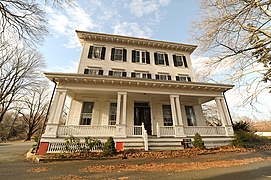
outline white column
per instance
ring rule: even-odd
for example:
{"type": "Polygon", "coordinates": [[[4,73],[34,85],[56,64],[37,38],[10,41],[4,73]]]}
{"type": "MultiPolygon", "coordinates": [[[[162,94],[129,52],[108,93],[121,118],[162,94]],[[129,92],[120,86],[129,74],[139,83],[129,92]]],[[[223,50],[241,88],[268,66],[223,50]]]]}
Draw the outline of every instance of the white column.
{"type": "Polygon", "coordinates": [[[122,116],[122,123],[120,124],[125,124],[126,125],[127,110],[127,93],[123,93],[123,101],[122,116]]]}
{"type": "Polygon", "coordinates": [[[170,96],[171,109],[173,122],[174,127],[175,125],[179,125],[177,123],[177,118],[176,109],[174,97],[176,97],[171,95],[170,96]]]}
{"type": "Polygon", "coordinates": [[[65,103],[67,92],[66,90],[60,90],[58,91],[60,95],[59,98],[57,105],[57,107],[55,109],[54,118],[53,123],[58,124],[59,124],[60,119],[63,112],[63,110],[65,103]]]}
{"type": "Polygon", "coordinates": [[[57,89],[56,91],[52,105],[50,109],[49,117],[48,122],[49,123],[53,123],[56,110],[56,109],[58,105],[60,94],[60,93],[57,89]]]}
{"type": "Polygon", "coordinates": [[[178,119],[178,123],[179,125],[183,125],[183,123],[181,111],[180,100],[178,95],[176,98],[176,108],[178,119]]]}
{"type": "Polygon", "coordinates": [[[224,112],[227,124],[227,125],[231,125],[231,120],[230,115],[228,109],[226,105],[225,99],[224,98],[220,100],[221,102],[222,108],[224,112]]]}
{"type": "Polygon", "coordinates": [[[219,115],[223,126],[227,125],[227,124],[224,113],[220,99],[222,99],[218,97],[216,98],[215,99],[217,106],[219,115]]]}
{"type": "Polygon", "coordinates": [[[118,93],[117,98],[117,109],[116,120],[116,124],[120,124],[120,117],[121,103],[121,95],[122,94],[118,93]]]}

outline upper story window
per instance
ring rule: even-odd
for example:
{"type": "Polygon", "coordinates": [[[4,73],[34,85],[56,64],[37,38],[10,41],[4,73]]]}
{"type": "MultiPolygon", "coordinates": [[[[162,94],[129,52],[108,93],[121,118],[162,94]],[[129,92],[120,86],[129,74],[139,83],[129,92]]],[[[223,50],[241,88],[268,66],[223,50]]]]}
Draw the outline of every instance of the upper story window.
{"type": "Polygon", "coordinates": [[[138,78],[148,79],[152,79],[151,74],[146,72],[131,72],[131,77],[138,78]]]}
{"type": "Polygon", "coordinates": [[[132,50],[132,62],[134,63],[138,62],[139,63],[150,64],[150,56],[149,52],[145,51],[136,50],[132,50]]]}
{"type": "Polygon", "coordinates": [[[168,55],[165,53],[154,53],[154,58],[156,66],[157,65],[165,65],[169,66],[168,55]]]}
{"type": "Polygon", "coordinates": [[[176,81],[189,82],[191,82],[191,78],[189,76],[185,75],[180,75],[176,76],[176,81]]]}
{"type": "Polygon", "coordinates": [[[105,47],[97,46],[90,46],[88,56],[89,59],[99,59],[104,60],[105,58],[106,49],[105,47]]]}
{"type": "Polygon", "coordinates": [[[118,70],[110,70],[108,75],[110,76],[119,77],[126,77],[127,75],[128,74],[124,71],[118,70]]]}
{"type": "Polygon", "coordinates": [[[184,67],[188,68],[186,57],[182,55],[173,55],[173,60],[175,68],[176,67],[184,67]]]}
{"type": "Polygon", "coordinates": [[[111,51],[111,60],[114,61],[121,61],[126,62],[127,56],[127,51],[126,49],[118,48],[112,48],[111,51]]]}
{"type": "Polygon", "coordinates": [[[156,74],[155,77],[157,80],[171,80],[171,76],[167,74],[156,74]]]}
{"type": "Polygon", "coordinates": [[[103,70],[102,69],[94,68],[85,68],[84,70],[84,74],[93,75],[103,75],[103,70]]]}

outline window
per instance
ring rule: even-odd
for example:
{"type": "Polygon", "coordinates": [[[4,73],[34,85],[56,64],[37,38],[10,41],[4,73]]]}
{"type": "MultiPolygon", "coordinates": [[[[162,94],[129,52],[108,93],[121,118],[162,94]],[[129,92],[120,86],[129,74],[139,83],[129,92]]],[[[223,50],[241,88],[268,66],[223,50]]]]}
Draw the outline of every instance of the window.
{"type": "Polygon", "coordinates": [[[196,126],[196,118],[194,113],[193,106],[185,106],[185,111],[186,113],[188,126],[196,126]]]}
{"type": "Polygon", "coordinates": [[[173,60],[175,68],[176,67],[184,67],[188,68],[187,63],[186,57],[182,55],[173,55],[173,60]]]}
{"type": "Polygon", "coordinates": [[[123,57],[123,50],[121,49],[115,49],[114,61],[115,60],[120,60],[121,61],[123,57]]]}
{"type": "Polygon", "coordinates": [[[131,77],[140,78],[147,79],[151,79],[151,74],[144,72],[131,72],[131,77]]]}
{"type": "Polygon", "coordinates": [[[94,103],[92,102],[83,102],[83,104],[81,116],[80,125],[91,125],[92,115],[94,103]]]}
{"type": "Polygon", "coordinates": [[[157,80],[171,80],[171,76],[166,74],[156,74],[155,76],[157,80]]]}
{"type": "Polygon", "coordinates": [[[115,125],[116,123],[116,117],[117,107],[117,103],[110,103],[109,116],[109,125],[115,125]]]}
{"type": "Polygon", "coordinates": [[[93,75],[103,75],[103,70],[96,68],[85,68],[84,70],[84,74],[93,75]]]}
{"type": "Polygon", "coordinates": [[[88,56],[89,59],[99,59],[103,60],[105,59],[105,55],[106,49],[105,47],[97,46],[90,46],[88,56]]]}
{"type": "Polygon", "coordinates": [[[150,64],[150,57],[149,52],[145,51],[136,50],[132,50],[132,62],[135,63],[143,63],[150,64]]]}
{"type": "Polygon", "coordinates": [[[110,76],[119,77],[126,77],[127,73],[123,71],[115,70],[110,70],[108,75],[110,76]]]}
{"type": "Polygon", "coordinates": [[[158,65],[165,65],[169,66],[168,55],[165,53],[154,53],[155,64],[158,65]]]}
{"type": "Polygon", "coordinates": [[[118,48],[112,48],[111,51],[111,60],[114,61],[121,61],[126,62],[127,51],[126,49],[118,48]]]}
{"type": "Polygon", "coordinates": [[[185,75],[180,75],[176,76],[176,81],[189,82],[191,82],[191,78],[189,76],[185,75]]]}
{"type": "Polygon", "coordinates": [[[162,105],[163,112],[164,126],[173,126],[172,116],[171,111],[171,106],[169,105],[162,105]]]}

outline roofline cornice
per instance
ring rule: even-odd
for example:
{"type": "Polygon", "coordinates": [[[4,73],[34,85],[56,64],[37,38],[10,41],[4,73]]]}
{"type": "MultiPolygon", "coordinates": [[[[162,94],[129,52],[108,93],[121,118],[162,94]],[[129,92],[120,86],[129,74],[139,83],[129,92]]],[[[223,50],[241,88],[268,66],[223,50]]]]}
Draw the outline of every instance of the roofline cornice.
{"type": "Polygon", "coordinates": [[[215,91],[224,92],[233,88],[234,87],[233,85],[217,84],[207,83],[191,82],[169,81],[165,81],[150,79],[144,79],[125,77],[114,77],[108,76],[94,75],[90,75],[71,73],[46,73],[48,72],[44,73],[46,77],[52,81],[54,80],[59,83],[77,83],[81,82],[86,83],[91,83],[114,84],[125,85],[132,86],[130,85],[138,86],[151,87],[172,88],[176,88],[194,90],[204,90],[209,91],[207,90],[215,91]]]}
{"type": "Polygon", "coordinates": [[[154,40],[143,38],[131,37],[127,36],[117,35],[108,34],[91,32],[81,31],[76,30],[76,32],[81,44],[82,44],[87,41],[94,40],[94,41],[109,42],[121,44],[125,44],[143,46],[151,47],[168,49],[180,51],[185,51],[191,53],[198,47],[195,45],[184,44],[172,42],[162,41],[158,40],[154,40]]]}

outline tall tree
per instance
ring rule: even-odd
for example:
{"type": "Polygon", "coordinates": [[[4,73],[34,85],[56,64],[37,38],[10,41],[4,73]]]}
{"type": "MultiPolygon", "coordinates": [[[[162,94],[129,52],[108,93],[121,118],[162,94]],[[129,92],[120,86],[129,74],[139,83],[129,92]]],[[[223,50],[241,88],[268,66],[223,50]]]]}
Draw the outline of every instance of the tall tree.
{"type": "Polygon", "coordinates": [[[33,135],[42,128],[42,124],[44,123],[47,111],[48,106],[49,104],[48,93],[46,90],[46,82],[44,82],[44,83],[27,91],[27,95],[22,98],[22,108],[19,113],[22,117],[23,120],[26,124],[26,128],[25,130],[27,134],[26,140],[30,140],[33,135]]]}
{"type": "Polygon", "coordinates": [[[266,89],[267,85],[263,89],[259,89],[258,83],[254,83],[261,81],[270,82],[271,78],[271,58],[270,54],[271,30],[271,0],[200,0],[201,17],[199,21],[194,23],[193,29],[193,37],[200,46],[200,50],[207,56],[209,57],[205,64],[208,69],[212,68],[214,70],[210,73],[218,72],[222,69],[225,75],[224,78],[240,86],[246,86],[253,89],[257,89],[247,100],[256,98],[259,92],[266,89]]]}
{"type": "Polygon", "coordinates": [[[4,115],[12,108],[14,108],[14,102],[19,101],[25,94],[25,90],[30,89],[38,82],[41,73],[41,69],[44,65],[42,56],[35,50],[24,47],[15,46],[7,44],[2,49],[0,56],[0,122],[2,122],[4,115]]]}

